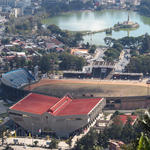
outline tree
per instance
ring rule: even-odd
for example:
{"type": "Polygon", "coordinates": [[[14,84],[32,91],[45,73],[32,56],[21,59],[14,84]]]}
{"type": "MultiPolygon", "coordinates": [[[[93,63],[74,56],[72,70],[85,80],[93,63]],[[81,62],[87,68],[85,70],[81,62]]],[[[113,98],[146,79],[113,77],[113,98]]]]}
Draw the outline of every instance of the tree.
{"type": "Polygon", "coordinates": [[[10,145],[6,145],[5,149],[3,150],[13,150],[15,149],[10,146],[10,145]]]}
{"type": "Polygon", "coordinates": [[[32,70],[32,60],[29,60],[27,64],[28,64],[28,70],[32,70]]]}
{"type": "Polygon", "coordinates": [[[2,146],[5,140],[6,140],[5,137],[5,133],[7,129],[6,125],[5,127],[4,125],[0,130],[0,137],[2,142],[2,146]]]}
{"type": "Polygon", "coordinates": [[[9,68],[9,65],[7,59],[4,65],[5,70],[8,72],[9,68]]]}
{"type": "Polygon", "coordinates": [[[146,110],[145,113],[144,118],[142,119],[138,117],[138,122],[141,127],[145,133],[149,134],[150,132],[150,108],[146,110]]]}
{"type": "Polygon", "coordinates": [[[79,32],[75,34],[75,40],[78,42],[80,42],[84,40],[83,38],[83,34],[79,32]]]}
{"type": "Polygon", "coordinates": [[[111,44],[115,42],[115,39],[114,39],[110,37],[105,37],[104,40],[105,44],[109,46],[109,48],[111,44]]]}
{"type": "Polygon", "coordinates": [[[6,33],[10,33],[11,29],[8,27],[5,28],[5,33],[8,34],[6,33]]]}
{"type": "Polygon", "coordinates": [[[14,63],[16,68],[19,68],[20,66],[20,60],[17,54],[16,54],[14,58],[14,63]]]}
{"type": "Polygon", "coordinates": [[[97,47],[96,45],[92,45],[90,49],[89,48],[89,53],[90,53],[94,54],[97,47]]]}
{"type": "Polygon", "coordinates": [[[13,59],[10,59],[9,64],[11,70],[12,70],[14,66],[14,62],[13,59]]]}
{"type": "Polygon", "coordinates": [[[2,39],[1,42],[2,45],[9,44],[10,43],[10,39],[8,38],[4,39],[2,39]]]}
{"type": "Polygon", "coordinates": [[[90,46],[89,43],[89,42],[87,42],[86,47],[88,50],[90,46]]]}
{"type": "Polygon", "coordinates": [[[54,24],[52,24],[48,26],[47,29],[48,29],[53,33],[51,34],[57,33],[55,34],[60,34],[61,33],[61,29],[56,25],[54,24]]]}
{"type": "Polygon", "coordinates": [[[35,147],[37,146],[38,142],[39,141],[34,141],[35,147]]]}
{"type": "Polygon", "coordinates": [[[134,120],[129,116],[127,116],[127,119],[126,124],[130,124],[131,126],[131,124],[134,120]]]}
{"type": "Polygon", "coordinates": [[[54,149],[58,148],[59,141],[56,139],[52,138],[50,143],[49,148],[51,149],[56,148],[54,149]]]}
{"type": "Polygon", "coordinates": [[[26,62],[26,58],[25,57],[21,57],[20,60],[20,64],[21,68],[24,68],[26,62]]]}
{"type": "Polygon", "coordinates": [[[37,27],[38,29],[42,29],[42,25],[41,20],[37,20],[37,27]]]}
{"type": "Polygon", "coordinates": [[[52,68],[52,63],[50,58],[49,55],[44,54],[41,61],[41,69],[42,73],[48,73],[52,68]]]}
{"type": "Polygon", "coordinates": [[[70,136],[67,141],[68,146],[69,144],[69,149],[71,149],[72,143],[72,138],[70,136]]]}

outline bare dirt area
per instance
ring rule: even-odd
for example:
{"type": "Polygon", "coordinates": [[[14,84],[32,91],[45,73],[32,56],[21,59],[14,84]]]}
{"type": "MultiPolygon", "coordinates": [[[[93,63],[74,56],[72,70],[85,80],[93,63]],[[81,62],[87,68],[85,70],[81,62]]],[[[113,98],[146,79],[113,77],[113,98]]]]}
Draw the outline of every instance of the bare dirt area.
{"type": "MultiPolygon", "coordinates": [[[[106,81],[95,80],[87,79],[89,80],[83,79],[84,80],[74,79],[60,79],[56,80],[47,78],[43,78],[45,79],[41,79],[37,84],[30,85],[30,90],[32,91],[39,92],[45,94],[61,97],[65,94],[68,93],[70,93],[74,98],[78,97],[82,97],[82,95],[88,93],[98,97],[110,97],[131,96],[137,96],[146,95],[147,93],[147,85],[145,81],[141,82],[135,81],[116,81],[112,80],[106,81]]],[[[29,89],[27,86],[25,89],[29,89]]]]}

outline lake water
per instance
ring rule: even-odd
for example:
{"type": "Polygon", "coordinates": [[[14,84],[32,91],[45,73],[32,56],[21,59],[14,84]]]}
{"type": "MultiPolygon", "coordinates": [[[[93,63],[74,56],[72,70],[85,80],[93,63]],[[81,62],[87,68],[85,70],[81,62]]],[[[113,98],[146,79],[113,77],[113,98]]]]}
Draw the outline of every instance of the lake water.
{"type": "Polygon", "coordinates": [[[150,18],[148,17],[142,16],[137,13],[137,12],[128,11],[106,10],[104,11],[96,12],[98,11],[92,12],[88,12],[70,13],[61,15],[45,19],[44,21],[43,19],[43,23],[47,25],[54,24],[58,25],[62,30],[66,30],[65,29],[72,31],[94,31],[112,27],[117,23],[126,21],[128,17],[128,13],[130,16],[130,22],[131,20],[134,24],[136,22],[141,26],[137,29],[128,29],[122,30],[118,32],[113,31],[112,34],[113,35],[106,35],[106,33],[105,32],[93,34],[94,35],[88,35],[84,36],[84,43],[88,42],[93,44],[100,45],[104,45],[104,41],[103,39],[107,36],[109,36],[116,39],[121,38],[127,36],[132,36],[136,37],[146,33],[146,32],[150,34],[150,18]]]}

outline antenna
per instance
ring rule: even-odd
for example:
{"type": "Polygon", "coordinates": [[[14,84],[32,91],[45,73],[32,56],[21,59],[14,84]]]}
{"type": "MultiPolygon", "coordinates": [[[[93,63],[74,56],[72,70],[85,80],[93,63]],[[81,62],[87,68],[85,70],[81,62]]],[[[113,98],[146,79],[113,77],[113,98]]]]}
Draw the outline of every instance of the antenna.
{"type": "Polygon", "coordinates": [[[91,47],[92,45],[92,33],[91,35],[91,47]]]}

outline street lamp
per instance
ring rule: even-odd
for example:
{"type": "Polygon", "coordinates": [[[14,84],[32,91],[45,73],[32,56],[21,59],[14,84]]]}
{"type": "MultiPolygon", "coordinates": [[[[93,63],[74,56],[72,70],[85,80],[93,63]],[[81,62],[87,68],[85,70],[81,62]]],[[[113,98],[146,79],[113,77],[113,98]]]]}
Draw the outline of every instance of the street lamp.
{"type": "Polygon", "coordinates": [[[32,124],[32,146],[33,144],[33,122],[32,124]]]}

